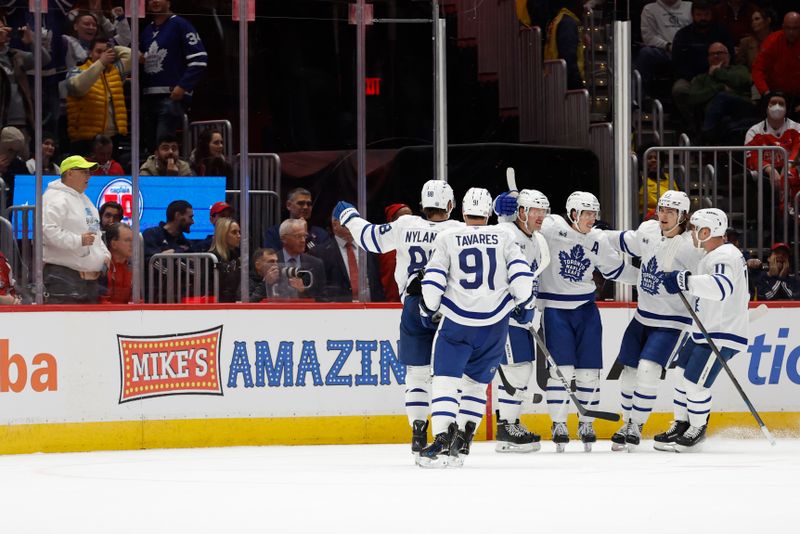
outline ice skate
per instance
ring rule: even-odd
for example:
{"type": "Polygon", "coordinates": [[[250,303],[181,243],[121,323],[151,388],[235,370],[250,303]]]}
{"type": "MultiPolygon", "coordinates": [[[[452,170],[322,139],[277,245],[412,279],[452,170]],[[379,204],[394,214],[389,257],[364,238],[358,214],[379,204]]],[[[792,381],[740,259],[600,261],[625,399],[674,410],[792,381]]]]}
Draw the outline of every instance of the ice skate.
{"type": "Polygon", "coordinates": [[[679,436],[675,440],[675,451],[680,453],[689,452],[697,452],[702,449],[702,444],[705,442],[707,425],[700,426],[702,427],[689,426],[685,433],[679,436]]]}
{"type": "Polygon", "coordinates": [[[592,452],[592,444],[596,442],[597,438],[594,430],[592,422],[579,422],[578,434],[584,446],[584,452],[592,452]]]}
{"type": "Polygon", "coordinates": [[[422,449],[420,453],[418,465],[424,468],[447,468],[451,443],[453,442],[457,429],[457,425],[454,421],[448,427],[447,431],[436,435],[433,442],[422,449]]]}
{"type": "Polygon", "coordinates": [[[466,456],[469,455],[471,443],[476,429],[475,422],[467,422],[465,426],[465,430],[458,430],[455,434],[449,450],[448,467],[462,467],[466,456]]]}
{"type": "Polygon", "coordinates": [[[496,437],[497,443],[495,448],[496,452],[514,452],[523,453],[537,451],[541,449],[540,436],[528,430],[518,419],[513,424],[500,418],[497,423],[496,437]]]}
{"type": "Polygon", "coordinates": [[[623,451],[627,449],[626,442],[628,425],[631,424],[628,422],[624,422],[621,428],[612,435],[611,440],[612,441],[611,450],[616,452],[623,451]]]}
{"type": "Polygon", "coordinates": [[[565,450],[566,445],[569,441],[569,436],[566,424],[565,422],[554,422],[552,425],[552,440],[556,445],[556,452],[563,453],[565,450]]]}
{"type": "Polygon", "coordinates": [[[628,452],[633,452],[640,443],[642,434],[643,424],[638,424],[630,422],[627,430],[627,434],[626,438],[627,448],[628,452]]]}
{"type": "Polygon", "coordinates": [[[675,442],[678,437],[684,434],[690,425],[687,421],[676,421],[678,420],[672,422],[671,426],[666,432],[658,434],[654,436],[654,448],[657,450],[667,452],[675,452],[675,442]]]}
{"type": "Polygon", "coordinates": [[[414,455],[416,463],[419,461],[420,451],[426,447],[427,443],[427,438],[428,420],[414,420],[412,427],[412,435],[411,446],[412,454],[414,455]]]}

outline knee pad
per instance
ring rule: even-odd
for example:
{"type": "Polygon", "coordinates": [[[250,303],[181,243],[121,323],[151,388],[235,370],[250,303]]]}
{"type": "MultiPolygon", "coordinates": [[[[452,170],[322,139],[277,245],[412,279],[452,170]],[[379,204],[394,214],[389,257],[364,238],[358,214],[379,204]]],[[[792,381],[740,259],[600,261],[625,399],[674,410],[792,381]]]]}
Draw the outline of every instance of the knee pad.
{"type": "Polygon", "coordinates": [[[695,397],[699,394],[709,389],[689,380],[688,378],[684,377],[683,380],[683,384],[685,389],[686,397],[689,398],[695,397]]]}
{"type": "Polygon", "coordinates": [[[600,375],[600,371],[597,369],[575,369],[575,379],[577,383],[595,383],[599,381],[600,375]]]}
{"type": "Polygon", "coordinates": [[[519,364],[505,365],[501,366],[504,374],[510,384],[517,388],[523,388],[527,386],[533,369],[532,362],[524,362],[519,364]]]}
{"type": "Polygon", "coordinates": [[[620,385],[622,390],[632,392],[635,388],[637,380],[637,369],[633,367],[629,366],[624,366],[620,376],[620,385]]]}
{"type": "Polygon", "coordinates": [[[661,365],[649,360],[640,360],[636,375],[636,379],[639,384],[650,386],[657,386],[659,382],[663,368],[661,365]]]}
{"type": "Polygon", "coordinates": [[[430,365],[416,366],[409,366],[406,367],[406,385],[410,386],[415,385],[427,385],[431,384],[432,378],[430,365]]]}
{"type": "Polygon", "coordinates": [[[486,394],[487,384],[477,382],[471,378],[465,375],[459,382],[459,384],[462,390],[462,396],[471,396],[480,398],[486,394]]]}
{"type": "Polygon", "coordinates": [[[445,376],[434,376],[432,379],[433,389],[434,387],[434,393],[439,390],[456,391],[462,389],[463,391],[462,383],[462,379],[453,377],[445,376]]]}
{"type": "MultiPolygon", "coordinates": [[[[575,370],[574,366],[559,366],[558,368],[567,381],[570,382],[575,375],[575,370]]],[[[555,365],[549,368],[550,378],[556,380],[560,380],[557,373],[555,365]]]]}

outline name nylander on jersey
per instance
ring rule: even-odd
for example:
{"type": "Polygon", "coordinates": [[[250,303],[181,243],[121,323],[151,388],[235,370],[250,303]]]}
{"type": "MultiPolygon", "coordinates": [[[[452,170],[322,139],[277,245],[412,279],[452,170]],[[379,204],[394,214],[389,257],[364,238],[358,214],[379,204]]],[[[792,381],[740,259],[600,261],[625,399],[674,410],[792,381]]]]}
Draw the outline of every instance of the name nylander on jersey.
{"type": "Polygon", "coordinates": [[[437,222],[429,221],[418,216],[406,215],[400,217],[392,223],[378,225],[370,223],[361,217],[355,216],[347,217],[346,211],[341,215],[345,225],[351,232],[357,245],[368,252],[381,253],[397,250],[395,273],[395,280],[403,298],[409,275],[424,268],[432,253],[434,240],[441,231],[450,228],[463,227],[464,223],[452,220],[437,222]]]}

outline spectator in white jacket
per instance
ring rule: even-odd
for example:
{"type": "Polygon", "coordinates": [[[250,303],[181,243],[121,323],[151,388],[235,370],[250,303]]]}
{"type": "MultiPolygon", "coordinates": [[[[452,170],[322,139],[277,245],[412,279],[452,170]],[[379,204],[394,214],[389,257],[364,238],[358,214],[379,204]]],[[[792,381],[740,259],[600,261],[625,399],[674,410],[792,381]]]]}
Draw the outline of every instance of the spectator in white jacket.
{"type": "Polygon", "coordinates": [[[641,31],[644,45],[639,52],[635,67],[641,74],[645,90],[647,89],[647,84],[660,72],[666,69],[671,62],[672,46],[673,39],[678,30],[689,25],[692,21],[691,8],[692,2],[681,0],[657,0],[644,6],[641,15],[641,31]]]}
{"type": "Polygon", "coordinates": [[[70,304],[98,303],[98,281],[103,265],[110,261],[110,254],[100,235],[100,222],[97,209],[85,194],[92,172],[98,165],[79,156],[70,156],[61,163],[61,180],[50,183],[43,196],[43,241],[44,281],[47,303],[70,304]]]}

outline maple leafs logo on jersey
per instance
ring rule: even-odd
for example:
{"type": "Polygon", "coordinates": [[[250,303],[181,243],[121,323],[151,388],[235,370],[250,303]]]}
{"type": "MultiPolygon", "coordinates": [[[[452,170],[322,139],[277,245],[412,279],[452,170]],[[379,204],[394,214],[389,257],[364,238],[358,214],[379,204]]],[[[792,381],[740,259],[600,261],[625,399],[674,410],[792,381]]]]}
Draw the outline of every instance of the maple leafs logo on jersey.
{"type": "Polygon", "coordinates": [[[571,281],[578,282],[582,280],[586,271],[591,265],[590,260],[585,258],[585,253],[582,245],[576,245],[570,250],[569,254],[564,251],[559,251],[559,259],[561,266],[559,273],[563,278],[571,281]]]}
{"type": "Polygon", "coordinates": [[[664,275],[663,271],[659,271],[657,259],[654,255],[648,262],[641,267],[641,273],[640,286],[641,290],[651,295],[655,295],[659,293],[659,288],[663,280],[664,275]]]}
{"type": "Polygon", "coordinates": [[[168,52],[166,49],[159,49],[157,41],[153,41],[145,54],[145,60],[144,69],[147,74],[155,74],[163,71],[163,64],[168,52]]]}

